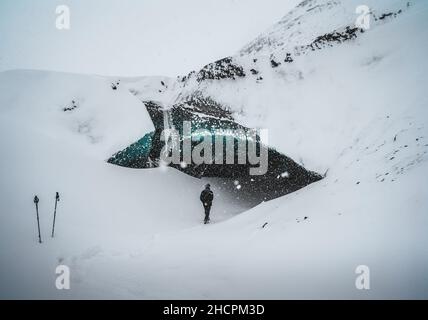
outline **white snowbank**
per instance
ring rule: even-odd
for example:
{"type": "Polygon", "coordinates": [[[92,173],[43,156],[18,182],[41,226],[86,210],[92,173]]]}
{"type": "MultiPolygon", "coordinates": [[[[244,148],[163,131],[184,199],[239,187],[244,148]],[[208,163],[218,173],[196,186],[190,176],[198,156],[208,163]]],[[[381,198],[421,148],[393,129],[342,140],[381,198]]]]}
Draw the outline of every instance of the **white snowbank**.
{"type": "Polygon", "coordinates": [[[0,117],[16,123],[22,126],[31,128],[52,138],[60,140],[64,143],[75,144],[86,153],[90,153],[100,160],[107,159],[114,153],[126,147],[154,129],[153,125],[144,105],[124,87],[115,84],[121,79],[110,79],[101,77],[38,71],[24,71],[10,71],[0,73],[0,117]],[[112,90],[112,84],[116,85],[117,89],[112,90]]]}

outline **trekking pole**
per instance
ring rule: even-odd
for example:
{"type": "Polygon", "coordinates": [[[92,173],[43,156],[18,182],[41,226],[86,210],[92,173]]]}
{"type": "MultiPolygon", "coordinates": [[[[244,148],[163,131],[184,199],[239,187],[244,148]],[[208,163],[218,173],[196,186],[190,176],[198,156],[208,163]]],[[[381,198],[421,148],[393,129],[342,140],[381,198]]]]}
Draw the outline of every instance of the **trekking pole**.
{"type": "Polygon", "coordinates": [[[54,233],[56,217],[57,205],[57,204],[60,200],[60,197],[58,192],[56,192],[55,203],[54,216],[53,220],[52,233],[52,238],[54,237],[54,233]]]}
{"type": "Polygon", "coordinates": [[[39,216],[38,207],[39,199],[36,194],[36,196],[34,198],[34,202],[36,206],[36,210],[37,220],[38,229],[39,243],[42,243],[40,229],[39,216]]]}

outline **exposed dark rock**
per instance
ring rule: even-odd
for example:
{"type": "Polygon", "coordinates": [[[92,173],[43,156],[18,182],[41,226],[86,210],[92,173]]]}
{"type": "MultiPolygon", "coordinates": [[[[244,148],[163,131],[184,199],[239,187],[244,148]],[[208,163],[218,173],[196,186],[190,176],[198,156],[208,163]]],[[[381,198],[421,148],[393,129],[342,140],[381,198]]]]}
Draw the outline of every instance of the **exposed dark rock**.
{"type": "Polygon", "coordinates": [[[189,80],[190,78],[196,74],[196,72],[195,71],[191,71],[188,75],[184,76],[181,78],[181,82],[185,82],[189,80]]]}
{"type": "Polygon", "coordinates": [[[253,75],[257,75],[259,72],[257,70],[253,69],[250,70],[250,71],[253,75]]]}
{"type": "Polygon", "coordinates": [[[349,27],[346,27],[345,31],[341,32],[336,31],[331,33],[328,33],[318,37],[308,46],[311,50],[322,49],[326,45],[330,45],[333,43],[342,43],[349,40],[355,39],[357,37],[357,33],[361,30],[358,28],[352,28],[348,26],[349,27]]]}
{"type": "Polygon", "coordinates": [[[273,59],[271,59],[270,63],[271,61],[271,67],[274,68],[278,67],[278,66],[282,64],[279,62],[277,62],[273,59]]]}
{"type": "Polygon", "coordinates": [[[70,107],[64,107],[63,110],[64,112],[71,111],[72,111],[78,107],[75,101],[76,100],[72,100],[72,103],[70,107]]]}
{"type": "Polygon", "coordinates": [[[209,97],[203,96],[200,92],[195,92],[184,101],[173,106],[173,108],[180,108],[187,109],[192,112],[198,112],[203,114],[221,119],[223,118],[226,119],[233,120],[232,114],[228,108],[222,106],[215,101],[209,97]]]}
{"type": "Polygon", "coordinates": [[[375,20],[376,21],[381,20],[385,20],[387,18],[394,17],[392,18],[398,17],[396,16],[402,13],[402,10],[401,9],[396,12],[383,13],[382,15],[378,17],[374,16],[375,20]]]}
{"type": "Polygon", "coordinates": [[[295,60],[291,57],[291,53],[287,53],[284,62],[289,63],[291,63],[295,60]]]}
{"type": "Polygon", "coordinates": [[[197,81],[200,82],[206,80],[234,79],[234,80],[238,77],[245,77],[245,73],[243,67],[233,62],[233,60],[231,57],[227,57],[207,65],[198,72],[197,77],[197,81]]]}

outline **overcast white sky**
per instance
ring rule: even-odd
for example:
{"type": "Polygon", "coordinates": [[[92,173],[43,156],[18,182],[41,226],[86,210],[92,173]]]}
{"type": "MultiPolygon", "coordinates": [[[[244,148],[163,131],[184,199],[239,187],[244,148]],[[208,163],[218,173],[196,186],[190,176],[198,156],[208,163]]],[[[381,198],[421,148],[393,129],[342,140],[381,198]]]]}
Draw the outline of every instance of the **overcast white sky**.
{"type": "Polygon", "coordinates": [[[109,75],[129,76],[146,75],[166,75],[173,76],[185,74],[212,61],[234,53],[266,29],[275,23],[300,1],[295,0],[53,0],[0,0],[0,71],[12,69],[38,69],[109,75]],[[71,13],[71,30],[56,30],[55,23],[56,17],[55,8],[62,4],[68,5],[71,13]]]}

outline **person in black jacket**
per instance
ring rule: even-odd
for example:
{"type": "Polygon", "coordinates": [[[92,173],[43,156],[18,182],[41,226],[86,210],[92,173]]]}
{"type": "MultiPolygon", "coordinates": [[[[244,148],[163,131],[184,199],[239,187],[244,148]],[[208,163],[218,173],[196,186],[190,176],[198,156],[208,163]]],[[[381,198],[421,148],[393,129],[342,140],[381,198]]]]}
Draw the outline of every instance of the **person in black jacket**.
{"type": "Polygon", "coordinates": [[[212,191],[210,188],[210,184],[208,184],[204,187],[206,188],[201,192],[200,199],[204,207],[205,211],[205,215],[204,224],[207,224],[210,220],[209,216],[212,203],[214,196],[212,191]]]}

